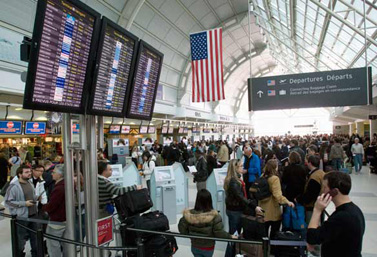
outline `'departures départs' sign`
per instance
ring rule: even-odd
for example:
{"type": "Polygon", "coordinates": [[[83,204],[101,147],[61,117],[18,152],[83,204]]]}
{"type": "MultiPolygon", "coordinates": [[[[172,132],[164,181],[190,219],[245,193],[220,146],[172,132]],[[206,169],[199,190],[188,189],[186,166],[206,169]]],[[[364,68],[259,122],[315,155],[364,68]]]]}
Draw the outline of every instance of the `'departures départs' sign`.
{"type": "Polygon", "coordinates": [[[320,107],[347,106],[363,105],[372,104],[371,79],[371,68],[367,77],[367,68],[360,68],[322,72],[306,73],[278,76],[248,79],[249,91],[249,111],[299,108],[320,107]]]}

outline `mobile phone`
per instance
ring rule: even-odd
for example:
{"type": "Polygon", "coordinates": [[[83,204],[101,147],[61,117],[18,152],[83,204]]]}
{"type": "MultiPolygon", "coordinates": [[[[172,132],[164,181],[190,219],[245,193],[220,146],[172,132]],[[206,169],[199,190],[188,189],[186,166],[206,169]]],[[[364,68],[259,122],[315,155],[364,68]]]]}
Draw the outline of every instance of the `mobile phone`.
{"type": "Polygon", "coordinates": [[[331,189],[326,195],[326,196],[329,195],[333,198],[334,197],[338,194],[338,190],[335,188],[333,189],[331,189]]]}
{"type": "Polygon", "coordinates": [[[36,204],[38,202],[34,200],[29,201],[34,204],[36,204]]]}

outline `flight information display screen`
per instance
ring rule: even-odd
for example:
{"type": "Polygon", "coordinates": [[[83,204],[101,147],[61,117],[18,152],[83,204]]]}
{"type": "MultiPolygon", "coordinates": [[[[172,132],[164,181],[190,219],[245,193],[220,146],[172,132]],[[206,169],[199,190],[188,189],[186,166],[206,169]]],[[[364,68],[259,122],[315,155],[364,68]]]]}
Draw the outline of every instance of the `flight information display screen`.
{"type": "Polygon", "coordinates": [[[129,90],[132,77],[133,68],[135,63],[138,38],[111,21],[104,17],[102,21],[102,26],[98,48],[97,69],[94,76],[94,84],[89,101],[88,113],[106,116],[113,116],[124,117],[128,99],[129,90]]]}
{"type": "Polygon", "coordinates": [[[163,59],[163,54],[142,40],[140,40],[136,65],[136,70],[134,74],[133,82],[131,90],[129,104],[127,110],[127,117],[146,120],[151,120],[155,102],[155,101],[163,59]]]}
{"type": "Polygon", "coordinates": [[[24,108],[77,113],[85,113],[84,97],[89,81],[93,54],[92,49],[96,41],[99,14],[84,4],[78,1],[62,0],[40,0],[38,4],[32,43],[31,59],[29,63],[28,74],[25,90],[24,108]]]}

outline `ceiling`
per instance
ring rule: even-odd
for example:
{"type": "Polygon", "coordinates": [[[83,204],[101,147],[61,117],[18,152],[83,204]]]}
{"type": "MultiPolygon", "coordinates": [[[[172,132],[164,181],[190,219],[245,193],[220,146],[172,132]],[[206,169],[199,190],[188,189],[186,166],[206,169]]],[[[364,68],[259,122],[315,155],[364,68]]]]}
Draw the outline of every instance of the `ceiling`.
{"type": "MultiPolygon", "coordinates": [[[[176,91],[178,102],[186,96],[191,94],[191,75],[189,35],[191,33],[218,27],[223,27],[223,41],[224,73],[226,98],[225,103],[233,108],[235,113],[241,110],[247,111],[247,78],[277,74],[307,72],[365,66],[365,50],[368,64],[373,67],[373,71],[377,70],[377,0],[366,1],[366,32],[368,40],[365,45],[363,34],[364,32],[363,1],[357,0],[198,0],[81,0],[85,3],[110,19],[116,22],[164,53],[164,62],[160,79],[163,85],[176,91]],[[248,2],[250,3],[251,14],[248,18],[248,2]]],[[[2,1],[0,11],[0,60],[26,67],[26,64],[19,61],[19,45],[23,35],[31,36],[35,16],[36,0],[18,0],[16,1],[2,1]],[[1,36],[6,34],[15,41],[2,40],[1,36]]]]}

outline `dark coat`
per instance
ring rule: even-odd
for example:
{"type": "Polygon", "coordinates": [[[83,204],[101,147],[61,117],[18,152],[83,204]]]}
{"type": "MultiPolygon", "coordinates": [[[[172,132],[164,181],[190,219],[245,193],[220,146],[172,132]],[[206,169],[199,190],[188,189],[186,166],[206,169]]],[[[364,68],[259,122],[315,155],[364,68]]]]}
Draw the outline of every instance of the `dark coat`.
{"type": "Polygon", "coordinates": [[[207,180],[208,176],[208,172],[207,163],[206,159],[202,156],[198,159],[196,166],[197,173],[193,173],[195,182],[203,182],[207,180]]]}
{"type": "Polygon", "coordinates": [[[49,202],[45,205],[42,207],[43,211],[47,212],[49,216],[51,221],[63,222],[66,221],[65,202],[65,186],[64,179],[55,184],[54,188],[50,196],[49,202]]]}
{"type": "Polygon", "coordinates": [[[237,180],[233,178],[229,181],[229,185],[227,190],[225,191],[226,195],[226,200],[225,198],[226,205],[226,209],[232,211],[241,211],[243,212],[248,207],[255,209],[256,206],[252,201],[245,198],[242,186],[237,180]]]}
{"type": "MultiPolygon", "coordinates": [[[[180,220],[178,226],[179,233],[200,236],[204,236],[224,238],[232,238],[228,233],[224,231],[223,226],[222,219],[220,215],[216,210],[212,210],[209,212],[200,212],[193,210],[195,209],[190,210],[186,209],[183,213],[183,216],[180,220]]],[[[215,246],[215,241],[211,240],[197,239],[191,239],[192,245],[197,248],[209,248],[215,246]]]]}
{"type": "Polygon", "coordinates": [[[295,198],[296,198],[304,193],[305,186],[307,177],[307,173],[304,166],[303,166],[299,164],[290,164],[284,168],[283,171],[282,180],[284,191],[283,189],[283,194],[289,201],[293,202],[295,198]]]}

